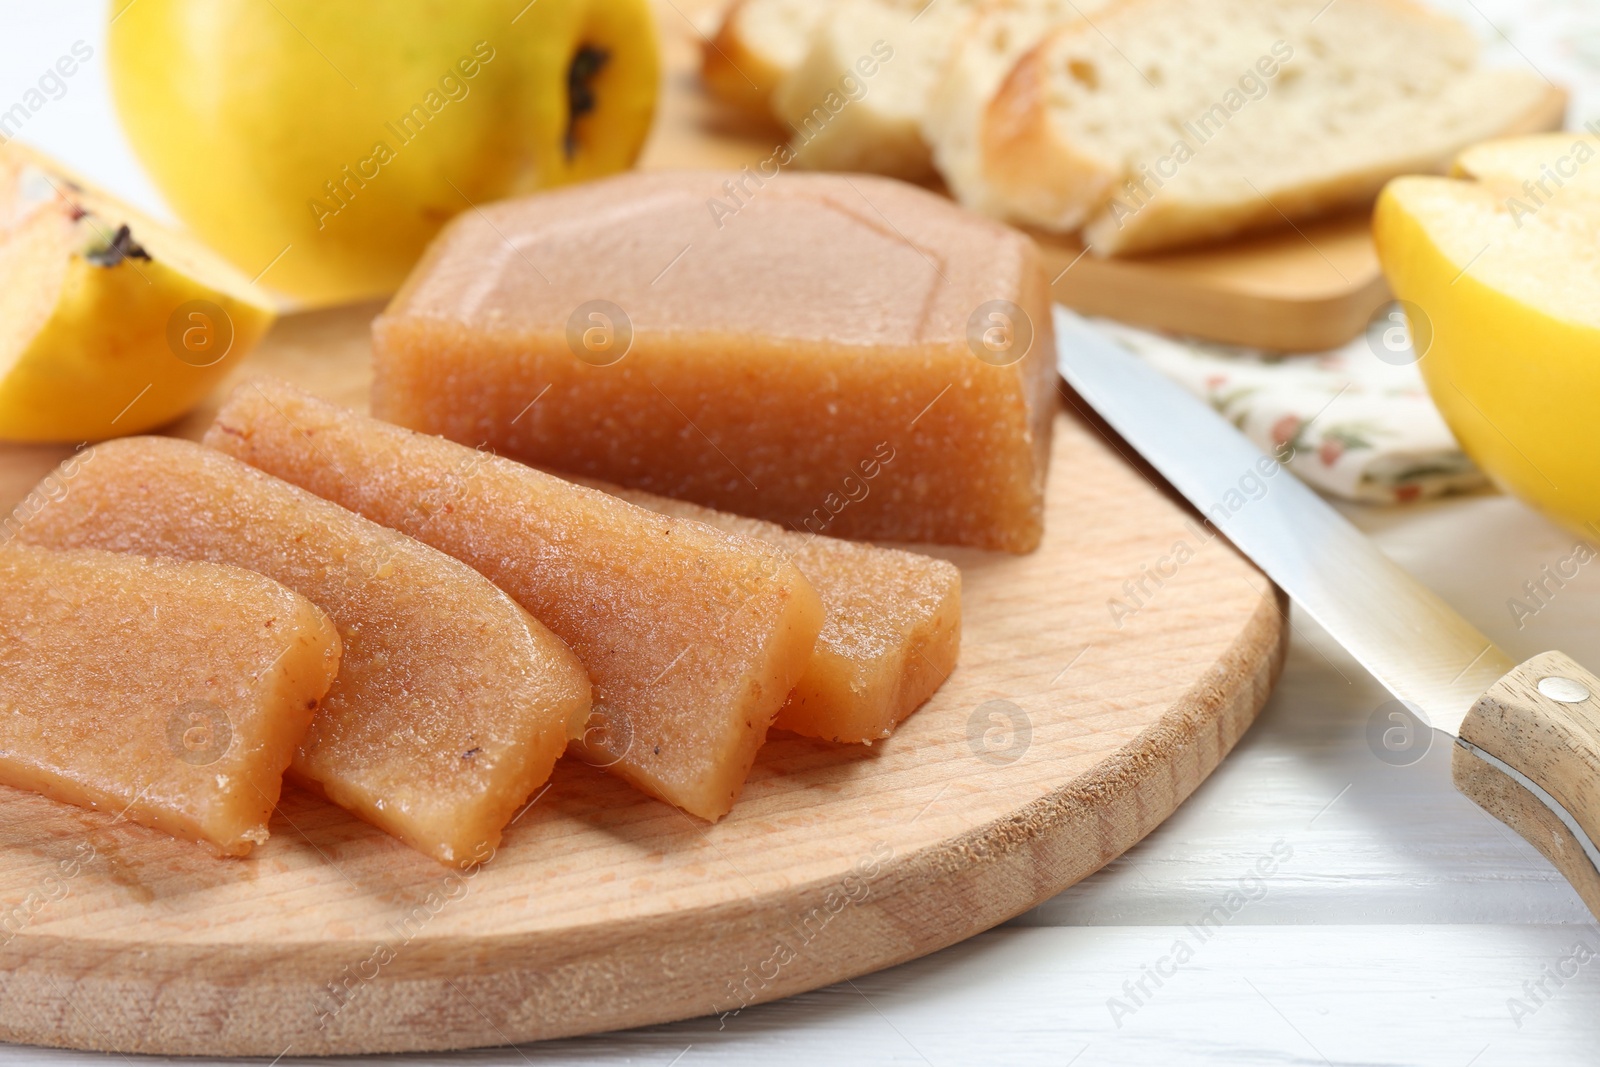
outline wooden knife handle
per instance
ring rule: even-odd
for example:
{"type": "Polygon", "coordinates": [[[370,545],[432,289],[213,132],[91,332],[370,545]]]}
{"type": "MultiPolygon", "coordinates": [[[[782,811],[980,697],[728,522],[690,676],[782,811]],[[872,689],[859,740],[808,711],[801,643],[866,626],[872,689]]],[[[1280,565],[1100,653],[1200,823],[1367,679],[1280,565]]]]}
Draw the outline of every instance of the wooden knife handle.
{"type": "Polygon", "coordinates": [[[1547,652],[1529,659],[1499,680],[1474,706],[1463,722],[1452,759],[1453,780],[1463,793],[1534,845],[1571,883],[1592,913],[1600,919],[1600,854],[1594,850],[1600,839],[1600,679],[1560,652],[1547,652]]]}

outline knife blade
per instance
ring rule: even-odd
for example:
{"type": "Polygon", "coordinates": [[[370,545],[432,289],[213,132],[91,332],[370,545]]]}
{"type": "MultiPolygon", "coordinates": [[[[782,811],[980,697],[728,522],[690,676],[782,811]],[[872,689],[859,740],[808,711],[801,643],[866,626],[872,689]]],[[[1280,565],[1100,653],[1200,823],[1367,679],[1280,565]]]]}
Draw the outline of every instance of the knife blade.
{"type": "Polygon", "coordinates": [[[1397,697],[1421,708],[1430,725],[1454,735],[1477,698],[1516,663],[1446,603],[1391,560],[1309,486],[1289,474],[1215,410],[1076,315],[1058,307],[1056,317],[1059,369],[1070,385],[1196,508],[1397,697]]]}
{"type": "Polygon", "coordinates": [[[1466,619],[1387,556],[1312,489],[1284,469],[1277,458],[1261,451],[1216,410],[1067,309],[1054,309],[1059,371],[1068,384],[1187,500],[1385,686],[1456,743],[1452,771],[1461,790],[1529,840],[1559,868],[1600,917],[1600,853],[1592,842],[1600,825],[1600,680],[1559,653],[1546,653],[1519,665],[1466,619]]]}

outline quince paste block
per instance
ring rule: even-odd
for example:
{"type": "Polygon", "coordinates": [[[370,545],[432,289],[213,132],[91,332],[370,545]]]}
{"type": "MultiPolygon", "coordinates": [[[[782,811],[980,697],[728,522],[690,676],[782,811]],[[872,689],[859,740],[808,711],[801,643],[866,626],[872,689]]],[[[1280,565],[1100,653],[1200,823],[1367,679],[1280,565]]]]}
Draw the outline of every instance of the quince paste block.
{"type": "Polygon", "coordinates": [[[345,653],[339,674],[300,745],[291,769],[335,802],[444,864],[466,866],[489,858],[506,824],[548,776],[571,736],[582,728],[589,708],[588,678],[570,649],[493,584],[457,560],[214,450],[170,438],[134,437],[98,445],[87,460],[80,456],[68,490],[20,527],[20,538],[60,548],[89,547],[232,564],[267,574],[323,608],[337,625],[345,653]]]}
{"type": "Polygon", "coordinates": [[[374,326],[374,415],[535,464],[833,536],[1030,551],[1039,543],[1054,389],[1054,347],[1047,283],[1032,239],[916,187],[876,177],[789,173],[763,183],[750,174],[663,172],[631,174],[466,211],[448,225],[374,326]]]}
{"type": "Polygon", "coordinates": [[[773,724],[781,729],[838,742],[871,742],[885,737],[933,694],[956,667],[960,642],[960,572],[952,563],[919,554],[787,530],[777,525],[594,480],[586,483],[651,511],[706,523],[721,530],[771,543],[790,559],[818,592],[825,616],[811,662],[773,724]]]}
{"type": "Polygon", "coordinates": [[[93,551],[57,551],[11,542],[0,549],[0,782],[208,844],[224,855],[244,855],[268,838],[268,825],[292,754],[339,669],[341,641],[331,620],[311,602],[260,574],[232,567],[93,551]]]}
{"type": "Polygon", "coordinates": [[[593,681],[596,716],[576,748],[588,761],[606,767],[642,790],[706,819],[718,819],[732,807],[775,715],[808,665],[823,616],[817,595],[798,570],[770,545],[655,513],[503,458],[345,410],[280,382],[258,381],[236,389],[205,438],[207,443],[462,559],[502,587],[573,648],[593,681]]]}

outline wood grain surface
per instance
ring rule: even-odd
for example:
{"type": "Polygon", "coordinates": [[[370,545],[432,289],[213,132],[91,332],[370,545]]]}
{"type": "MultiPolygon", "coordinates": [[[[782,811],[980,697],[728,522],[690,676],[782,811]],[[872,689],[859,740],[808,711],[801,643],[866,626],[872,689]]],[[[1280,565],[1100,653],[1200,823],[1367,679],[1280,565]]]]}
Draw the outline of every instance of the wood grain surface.
{"type": "Polygon", "coordinates": [[[1044,252],[1056,300],[1083,313],[1186,336],[1276,351],[1311,352],[1337,348],[1360,334],[1374,313],[1391,299],[1371,236],[1369,212],[1359,211],[1208,246],[1136,257],[1104,258],[1083,254],[1082,245],[1072,236],[1034,234],[1044,252]]]}
{"type": "MultiPolygon", "coordinates": [[[[1279,593],[1220,539],[1209,540],[1171,496],[1093,424],[1065,411],[1057,422],[1044,548],[1029,557],[941,550],[964,571],[962,664],[940,692],[887,742],[869,749],[774,734],[732,815],[713,827],[645,797],[600,771],[568,759],[512,825],[495,860],[470,875],[453,874],[330,804],[288,787],[267,845],[248,861],[228,862],[125,821],[0,788],[1,1039],[125,1052],[279,1056],[488,1046],[730,1012],[918,957],[1020,914],[1103,866],[1161,823],[1213,769],[1261,709],[1281,664],[1287,629],[1279,593]]],[[[268,370],[351,407],[366,408],[372,305],[290,316],[236,374],[268,370]]],[[[645,166],[739,166],[771,151],[762,133],[722,127],[692,73],[699,35],[672,4],[658,9],[671,63],[662,114],[645,166]]],[[[0,447],[0,508],[8,512],[68,449],[0,447]]],[[[220,402],[220,392],[171,432],[198,438],[220,402]]]]}
{"type": "MultiPolygon", "coordinates": [[[[1600,679],[1562,652],[1545,652],[1520,664],[1481,697],[1462,723],[1460,738],[1525,775],[1564,809],[1593,841],[1600,837],[1600,713],[1600,679]],[[1576,700],[1542,693],[1540,682],[1549,678],[1575,689],[1576,700]]],[[[1458,744],[1452,754],[1453,779],[1462,792],[1529,841],[1564,874],[1595,915],[1600,915],[1600,874],[1575,835],[1544,802],[1516,780],[1458,744]]]]}
{"type": "MultiPolygon", "coordinates": [[[[1219,539],[1205,542],[1188,514],[1089,424],[1063,412],[1057,423],[1044,548],[1027,557],[948,550],[964,572],[962,663],[943,688],[888,741],[870,749],[777,735],[766,745],[734,814],[710,827],[571,759],[513,824],[496,859],[470,876],[455,875],[337,808],[290,787],[257,857],[229,863],[147,829],[15,791],[0,790],[0,962],[8,995],[0,1001],[0,1038],[134,1052],[276,1055],[465,1047],[574,1034],[734,1010],[914,958],[998,924],[1093,872],[1152,830],[1215,768],[1264,702],[1283,656],[1283,606],[1271,584],[1219,539]],[[1108,605],[1142,581],[1141,607],[1119,619],[1108,605]]],[[[338,401],[365,407],[370,307],[311,313],[282,321],[242,371],[274,372],[338,401]]],[[[0,452],[8,499],[52,456],[43,449],[0,452]]],[[[201,410],[175,430],[192,438],[202,432],[211,411],[201,410]]]]}

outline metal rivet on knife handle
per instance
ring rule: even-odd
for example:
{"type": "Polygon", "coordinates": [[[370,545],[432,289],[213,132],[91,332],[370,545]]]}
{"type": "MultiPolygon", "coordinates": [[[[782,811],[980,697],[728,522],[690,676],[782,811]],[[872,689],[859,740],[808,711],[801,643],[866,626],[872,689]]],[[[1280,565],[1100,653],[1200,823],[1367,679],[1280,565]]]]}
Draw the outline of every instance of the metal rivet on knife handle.
{"type": "Polygon", "coordinates": [[[1590,690],[1580,683],[1570,678],[1562,676],[1549,676],[1539,680],[1537,687],[1539,692],[1550,699],[1565,703],[1580,703],[1589,699],[1591,695],[1590,690]]]}

